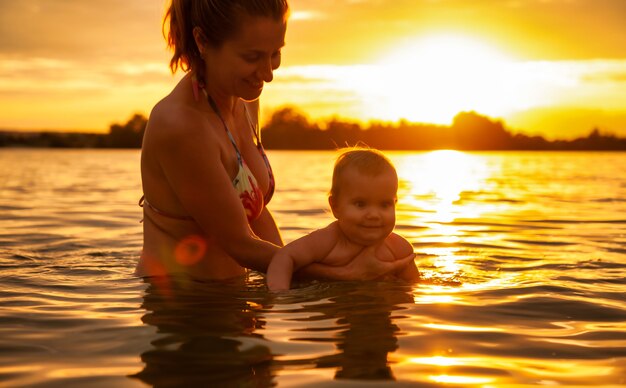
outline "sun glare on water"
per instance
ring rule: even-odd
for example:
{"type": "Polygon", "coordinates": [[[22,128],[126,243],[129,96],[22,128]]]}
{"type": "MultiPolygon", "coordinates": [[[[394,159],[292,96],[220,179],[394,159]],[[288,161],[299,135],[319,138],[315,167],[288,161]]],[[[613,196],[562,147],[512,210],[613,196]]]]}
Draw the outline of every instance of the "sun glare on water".
{"type": "MultiPolygon", "coordinates": [[[[412,225],[419,224],[424,226],[429,230],[431,242],[436,240],[443,245],[421,250],[421,253],[434,255],[433,264],[438,267],[440,272],[459,273],[463,268],[459,263],[465,257],[457,252],[461,249],[455,243],[467,237],[461,226],[453,221],[465,218],[480,219],[485,211],[490,211],[489,207],[473,202],[462,202],[463,193],[477,193],[489,190],[488,182],[491,172],[484,159],[479,156],[452,150],[439,150],[431,152],[406,155],[395,162],[400,182],[398,193],[399,212],[397,216],[398,224],[412,225]]],[[[428,296],[421,295],[419,303],[436,300],[439,304],[454,301],[454,296],[446,293],[431,292],[428,296]]]]}
{"type": "Polygon", "coordinates": [[[411,155],[400,160],[396,165],[402,184],[401,193],[403,201],[416,208],[427,209],[433,212],[431,217],[434,221],[446,223],[451,221],[458,217],[474,217],[479,216],[479,210],[469,206],[460,206],[456,203],[461,197],[462,192],[481,190],[489,174],[487,167],[482,159],[463,152],[451,150],[439,150],[421,154],[411,155]]]}

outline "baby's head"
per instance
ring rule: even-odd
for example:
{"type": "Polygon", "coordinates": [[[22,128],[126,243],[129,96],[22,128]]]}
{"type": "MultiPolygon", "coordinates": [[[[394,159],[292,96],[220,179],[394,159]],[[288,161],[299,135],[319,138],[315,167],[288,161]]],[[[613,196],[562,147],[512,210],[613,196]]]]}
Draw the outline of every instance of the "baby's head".
{"type": "Polygon", "coordinates": [[[397,185],[397,177],[395,168],[389,159],[381,152],[375,149],[363,148],[351,148],[341,154],[337,159],[334,166],[330,196],[337,198],[341,190],[342,185],[346,179],[345,172],[353,169],[364,176],[373,177],[379,175],[389,174],[394,176],[397,185]]]}
{"type": "Polygon", "coordinates": [[[364,245],[369,245],[382,241],[392,232],[395,225],[395,205],[397,198],[398,179],[396,171],[391,161],[378,150],[358,148],[346,151],[339,156],[335,164],[329,201],[332,211],[346,237],[354,242],[364,245]]]}

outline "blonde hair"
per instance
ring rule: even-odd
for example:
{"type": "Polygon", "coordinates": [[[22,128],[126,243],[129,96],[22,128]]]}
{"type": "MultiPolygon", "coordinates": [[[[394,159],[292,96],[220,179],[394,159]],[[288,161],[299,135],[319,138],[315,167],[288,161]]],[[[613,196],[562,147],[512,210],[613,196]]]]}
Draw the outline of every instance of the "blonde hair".
{"type": "Polygon", "coordinates": [[[375,149],[365,148],[360,147],[358,148],[351,148],[341,154],[337,159],[334,166],[333,172],[331,189],[329,195],[336,198],[339,194],[340,188],[345,171],[351,168],[355,168],[361,173],[370,176],[376,176],[386,172],[392,172],[397,180],[397,175],[396,170],[391,161],[381,152],[375,149]]]}
{"type": "Polygon", "coordinates": [[[173,74],[179,68],[184,71],[196,71],[201,77],[204,63],[192,33],[195,27],[199,27],[208,43],[215,47],[219,47],[238,32],[243,22],[242,16],[263,17],[269,17],[275,20],[284,20],[287,16],[289,9],[287,0],[171,0],[163,21],[163,33],[166,39],[168,47],[173,51],[169,66],[173,74]]]}

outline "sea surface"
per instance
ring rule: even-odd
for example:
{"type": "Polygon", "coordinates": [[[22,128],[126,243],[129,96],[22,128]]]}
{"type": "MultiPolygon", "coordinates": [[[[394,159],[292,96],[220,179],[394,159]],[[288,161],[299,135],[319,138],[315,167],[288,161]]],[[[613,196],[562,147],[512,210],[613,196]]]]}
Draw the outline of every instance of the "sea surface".
{"type": "MultiPolygon", "coordinates": [[[[223,387],[312,386],[523,387],[528,386],[609,387],[626,386],[626,153],[574,152],[503,152],[467,153],[444,151],[411,153],[389,152],[400,176],[397,231],[413,244],[423,279],[417,284],[398,282],[301,282],[290,293],[268,294],[261,273],[224,283],[163,279],[149,283],[132,275],[142,245],[141,209],[136,205],[141,193],[138,150],[0,149],[0,387],[223,387]]],[[[331,222],[326,199],[335,152],[269,151],[278,186],[270,206],[287,242],[331,222]]]]}

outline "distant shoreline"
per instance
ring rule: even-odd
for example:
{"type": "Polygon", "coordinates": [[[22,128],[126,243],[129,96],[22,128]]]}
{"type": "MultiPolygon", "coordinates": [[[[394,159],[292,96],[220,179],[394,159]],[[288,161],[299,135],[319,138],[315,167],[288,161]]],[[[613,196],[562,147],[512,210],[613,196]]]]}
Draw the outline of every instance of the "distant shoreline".
{"type": "MultiPolygon", "coordinates": [[[[326,123],[323,128],[318,124],[309,122],[307,118],[293,108],[287,107],[274,113],[267,125],[261,130],[264,147],[268,149],[297,150],[330,150],[346,146],[363,145],[384,150],[425,151],[429,150],[450,149],[465,151],[626,151],[626,139],[612,134],[601,133],[598,129],[591,129],[589,136],[568,140],[547,140],[540,136],[531,136],[520,134],[513,134],[505,128],[503,123],[473,112],[460,112],[450,126],[414,123],[403,121],[394,124],[380,123],[371,123],[365,127],[355,123],[333,120],[326,123]]],[[[0,131],[0,147],[59,148],[117,148],[124,149],[140,148],[148,118],[140,114],[134,114],[126,124],[112,124],[107,134],[71,132],[34,132],[0,131]]]]}

